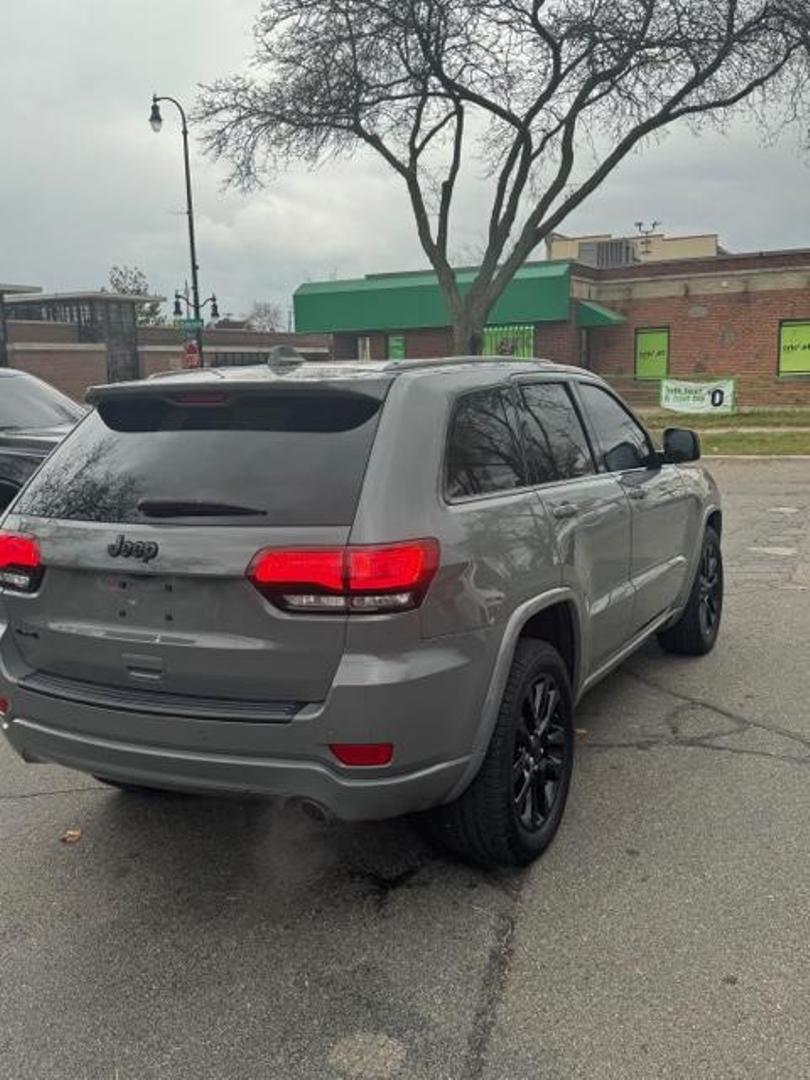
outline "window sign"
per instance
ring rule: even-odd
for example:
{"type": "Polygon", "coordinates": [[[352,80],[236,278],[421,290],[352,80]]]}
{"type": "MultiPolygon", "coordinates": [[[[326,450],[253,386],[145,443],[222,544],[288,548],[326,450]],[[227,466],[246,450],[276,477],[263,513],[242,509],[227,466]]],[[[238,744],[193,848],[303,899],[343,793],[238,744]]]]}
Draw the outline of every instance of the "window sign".
{"type": "Polygon", "coordinates": [[[484,328],[483,355],[531,359],[534,355],[534,326],[530,324],[510,324],[512,325],[488,326],[484,328]]]}
{"type": "Polygon", "coordinates": [[[669,330],[665,328],[637,329],[635,340],[635,378],[640,379],[659,379],[667,376],[669,365],[669,330]]]}
{"type": "Polygon", "coordinates": [[[810,320],[783,322],[780,327],[779,360],[779,374],[810,374],[810,320]]]}
{"type": "Polygon", "coordinates": [[[388,335],[387,342],[387,358],[393,360],[400,360],[405,359],[405,339],[404,335],[388,335]]]}

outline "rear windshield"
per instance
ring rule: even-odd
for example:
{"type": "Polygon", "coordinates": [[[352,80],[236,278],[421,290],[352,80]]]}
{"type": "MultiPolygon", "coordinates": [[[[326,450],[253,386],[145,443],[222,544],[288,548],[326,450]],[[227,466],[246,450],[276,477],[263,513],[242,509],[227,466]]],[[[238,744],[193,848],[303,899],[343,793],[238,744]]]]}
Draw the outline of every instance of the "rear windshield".
{"type": "Polygon", "coordinates": [[[344,525],[352,523],[381,405],[380,395],[321,390],[240,396],[196,393],[164,398],[128,395],[102,401],[46,463],[22,494],[14,510],[22,514],[67,520],[144,523],[155,520],[216,519],[228,524],[262,522],[273,525],[344,525]]]}

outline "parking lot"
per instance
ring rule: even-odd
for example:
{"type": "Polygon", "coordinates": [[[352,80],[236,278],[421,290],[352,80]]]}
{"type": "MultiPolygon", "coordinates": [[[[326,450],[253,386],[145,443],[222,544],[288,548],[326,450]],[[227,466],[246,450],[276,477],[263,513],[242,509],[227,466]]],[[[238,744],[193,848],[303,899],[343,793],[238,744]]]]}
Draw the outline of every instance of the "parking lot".
{"type": "Polygon", "coordinates": [[[673,658],[651,645],[585,699],[578,717],[578,759],[566,818],[550,853],[529,872],[489,874],[441,858],[405,823],[325,827],[265,803],[119,794],[67,769],[25,766],[0,745],[0,1077],[17,1080],[193,1080],[405,1077],[431,1080],[810,1076],[810,537],[810,460],[717,461],[712,468],[724,493],[727,587],[724,629],[716,651],[703,661],[673,658]],[[70,827],[82,830],[78,844],[59,840],[70,827]]]}

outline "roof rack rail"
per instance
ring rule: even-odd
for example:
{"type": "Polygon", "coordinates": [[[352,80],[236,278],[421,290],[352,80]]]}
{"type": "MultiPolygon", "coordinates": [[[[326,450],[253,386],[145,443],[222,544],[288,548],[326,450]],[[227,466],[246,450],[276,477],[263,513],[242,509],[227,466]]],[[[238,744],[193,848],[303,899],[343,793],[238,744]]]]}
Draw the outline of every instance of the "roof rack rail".
{"type": "Polygon", "coordinates": [[[389,360],[384,369],[394,371],[415,370],[432,367],[442,367],[450,365],[465,365],[479,363],[501,363],[523,359],[509,356],[489,355],[467,355],[465,356],[451,356],[440,358],[432,358],[397,360],[389,360]]]}

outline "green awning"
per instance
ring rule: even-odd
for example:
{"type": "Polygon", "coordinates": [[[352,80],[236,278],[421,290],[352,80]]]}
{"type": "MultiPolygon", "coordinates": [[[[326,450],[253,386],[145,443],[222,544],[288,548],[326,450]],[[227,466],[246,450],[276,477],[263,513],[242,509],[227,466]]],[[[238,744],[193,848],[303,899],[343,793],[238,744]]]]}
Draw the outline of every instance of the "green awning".
{"type": "MultiPolygon", "coordinates": [[[[300,285],[294,295],[295,325],[298,332],[382,331],[395,334],[413,328],[449,326],[451,320],[435,275],[431,270],[407,273],[372,274],[360,279],[311,282],[300,285]]],[[[500,325],[560,321],[570,319],[570,263],[561,261],[528,263],[519,269],[489,314],[489,322],[500,325]]],[[[464,293],[471,285],[478,271],[469,268],[458,270],[456,275],[460,290],[464,293]]]]}
{"type": "Polygon", "coordinates": [[[594,328],[620,325],[626,322],[626,318],[622,315],[607,308],[593,301],[580,300],[576,302],[576,324],[582,328],[594,328]]]}

